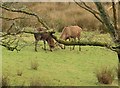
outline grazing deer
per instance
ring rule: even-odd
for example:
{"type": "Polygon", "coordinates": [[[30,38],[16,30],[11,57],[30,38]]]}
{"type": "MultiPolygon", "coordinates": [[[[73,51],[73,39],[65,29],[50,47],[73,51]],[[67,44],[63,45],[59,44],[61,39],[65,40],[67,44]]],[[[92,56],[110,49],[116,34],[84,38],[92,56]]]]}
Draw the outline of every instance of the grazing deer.
{"type": "MultiPolygon", "coordinates": [[[[61,34],[60,39],[62,39],[66,41],[68,38],[70,42],[70,38],[73,38],[75,42],[77,37],[79,43],[80,41],[80,37],[82,29],[83,28],[81,28],[78,26],[71,26],[67,27],[63,27],[65,28],[63,29],[61,34]]],[[[74,51],[75,46],[74,44],[73,49],[74,51]]],[[[79,47],[79,52],[81,49],[79,45],[79,47]]],[[[64,48],[65,50],[65,45],[64,48]]],[[[71,49],[71,48],[70,47],[70,49],[71,49]]]]}
{"type": "Polygon", "coordinates": [[[46,50],[46,40],[49,46],[51,52],[52,50],[55,46],[53,38],[52,38],[50,33],[46,32],[46,29],[43,27],[41,27],[39,28],[36,30],[34,31],[40,32],[44,32],[42,33],[34,33],[35,43],[35,51],[37,51],[37,44],[39,40],[43,40],[44,44],[44,50],[46,50]]]}

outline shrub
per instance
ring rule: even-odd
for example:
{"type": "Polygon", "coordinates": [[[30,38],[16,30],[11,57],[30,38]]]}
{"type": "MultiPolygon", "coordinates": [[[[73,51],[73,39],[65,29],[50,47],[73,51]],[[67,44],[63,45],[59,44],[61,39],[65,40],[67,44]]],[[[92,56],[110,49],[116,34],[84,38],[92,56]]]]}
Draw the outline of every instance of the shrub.
{"type": "Polygon", "coordinates": [[[2,76],[2,88],[7,88],[9,85],[9,80],[8,76],[2,76]]]}
{"type": "Polygon", "coordinates": [[[32,62],[31,60],[31,69],[37,70],[39,65],[37,60],[33,60],[32,62]]]}
{"type": "Polygon", "coordinates": [[[41,86],[40,80],[38,79],[32,79],[30,82],[30,86],[32,87],[33,86],[41,86]]]}
{"type": "Polygon", "coordinates": [[[43,88],[46,84],[45,81],[41,80],[39,79],[41,78],[34,77],[36,78],[32,78],[30,81],[30,87],[34,87],[37,88],[35,87],[41,88],[43,85],[43,88]]]}
{"type": "Polygon", "coordinates": [[[17,71],[17,75],[20,76],[22,76],[22,72],[23,74],[22,70],[18,69],[17,71]]]}
{"type": "Polygon", "coordinates": [[[97,70],[96,76],[98,80],[99,83],[104,84],[112,84],[112,83],[114,79],[114,75],[113,70],[106,67],[102,69],[98,71],[97,70]]]}

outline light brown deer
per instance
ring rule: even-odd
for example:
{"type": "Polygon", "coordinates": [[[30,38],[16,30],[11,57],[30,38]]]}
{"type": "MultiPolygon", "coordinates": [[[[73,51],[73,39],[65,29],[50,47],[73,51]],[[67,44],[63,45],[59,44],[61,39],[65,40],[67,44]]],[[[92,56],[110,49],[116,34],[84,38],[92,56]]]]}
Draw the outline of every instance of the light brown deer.
{"type": "MultiPolygon", "coordinates": [[[[69,27],[64,27],[64,29],[63,29],[61,34],[60,39],[62,39],[66,41],[68,38],[70,42],[71,37],[72,38],[74,39],[75,42],[77,37],[79,43],[80,41],[80,37],[82,29],[83,28],[81,28],[78,26],[67,26],[69,27]]],[[[73,49],[74,51],[75,46],[74,44],[73,49]]],[[[79,47],[79,52],[81,49],[79,45],[79,47]]],[[[65,50],[65,45],[64,48],[65,50]]],[[[70,49],[71,49],[71,48],[70,47],[70,49]]]]}
{"type": "MultiPolygon", "coordinates": [[[[42,33],[34,33],[35,43],[35,51],[37,51],[37,44],[39,40],[43,40],[44,44],[44,48],[46,51],[46,40],[49,46],[51,52],[52,50],[55,46],[54,39],[52,38],[50,33],[46,32],[46,29],[43,27],[41,27],[37,29],[37,32],[44,32],[42,33]]],[[[36,30],[35,29],[35,31],[36,31],[36,30]]]]}

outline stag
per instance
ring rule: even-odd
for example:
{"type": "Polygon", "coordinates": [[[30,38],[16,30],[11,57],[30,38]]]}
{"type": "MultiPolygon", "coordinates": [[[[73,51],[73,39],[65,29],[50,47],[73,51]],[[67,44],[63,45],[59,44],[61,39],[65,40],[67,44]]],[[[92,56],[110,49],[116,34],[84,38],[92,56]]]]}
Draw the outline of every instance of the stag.
{"type": "Polygon", "coordinates": [[[36,33],[34,33],[35,43],[35,51],[37,51],[37,45],[39,40],[43,40],[44,44],[44,50],[46,50],[46,40],[49,46],[51,52],[53,48],[54,50],[55,45],[54,40],[51,36],[51,33],[45,31],[47,30],[43,27],[41,27],[39,28],[36,30],[34,30],[38,32],[36,33]],[[43,33],[38,33],[41,32],[43,33]]]}
{"type": "MultiPolygon", "coordinates": [[[[66,41],[68,38],[70,42],[71,37],[73,39],[74,39],[75,42],[77,37],[79,43],[80,41],[80,37],[82,29],[83,28],[81,28],[78,26],[67,26],[69,27],[64,27],[64,29],[62,31],[60,38],[61,39],[66,41]]],[[[73,49],[74,51],[75,46],[74,44],[73,49]]],[[[79,45],[79,47],[79,52],[81,49],[79,45]]],[[[65,45],[64,48],[65,50],[65,45]]],[[[71,48],[70,49],[71,51],[71,48]]]]}

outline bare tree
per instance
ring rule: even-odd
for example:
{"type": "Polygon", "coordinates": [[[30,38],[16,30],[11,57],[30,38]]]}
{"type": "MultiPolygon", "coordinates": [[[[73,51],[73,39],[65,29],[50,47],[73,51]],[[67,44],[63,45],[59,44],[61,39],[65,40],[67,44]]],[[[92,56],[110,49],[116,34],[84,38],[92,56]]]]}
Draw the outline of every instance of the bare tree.
{"type": "Polygon", "coordinates": [[[111,48],[114,49],[115,49],[116,53],[117,51],[119,61],[120,63],[120,36],[119,38],[120,34],[120,33],[117,27],[118,27],[117,24],[117,16],[116,9],[116,5],[114,1],[115,0],[112,0],[112,4],[113,12],[114,21],[111,20],[104,7],[100,1],[98,2],[94,2],[94,4],[95,4],[98,11],[93,10],[92,8],[88,6],[85,2],[81,2],[84,4],[80,4],[80,2],[77,2],[75,1],[76,4],[86,10],[91,13],[103,24],[108,28],[106,29],[109,33],[111,36],[113,40],[116,45],[116,47],[111,48]]]}

